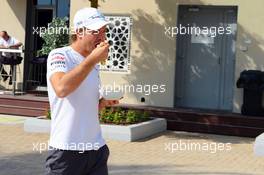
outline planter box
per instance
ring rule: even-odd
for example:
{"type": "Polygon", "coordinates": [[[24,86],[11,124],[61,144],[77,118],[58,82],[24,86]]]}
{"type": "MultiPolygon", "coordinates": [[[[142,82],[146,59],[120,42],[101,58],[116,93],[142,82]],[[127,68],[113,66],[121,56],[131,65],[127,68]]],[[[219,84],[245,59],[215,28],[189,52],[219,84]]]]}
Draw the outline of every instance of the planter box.
{"type": "Polygon", "coordinates": [[[101,125],[102,131],[104,138],[115,140],[128,141],[134,141],[148,137],[154,134],[156,134],[165,131],[167,128],[166,120],[161,118],[155,118],[155,119],[148,121],[136,124],[124,126],[116,125],[109,125],[103,124],[101,125]]]}
{"type": "MultiPolygon", "coordinates": [[[[167,129],[166,120],[161,118],[156,118],[149,121],[144,122],[136,124],[123,126],[119,125],[115,125],[101,124],[102,132],[104,138],[113,140],[128,141],[133,141],[151,136],[151,135],[159,133],[164,131],[167,129]]],[[[27,119],[24,123],[24,129],[26,132],[41,133],[49,133],[50,131],[50,120],[43,119],[39,118],[30,118],[32,119],[27,119]]]]}
{"type": "Polygon", "coordinates": [[[264,149],[263,151],[264,144],[264,133],[262,133],[262,134],[256,137],[254,145],[254,154],[257,156],[262,156],[263,158],[264,154],[264,149]]]}

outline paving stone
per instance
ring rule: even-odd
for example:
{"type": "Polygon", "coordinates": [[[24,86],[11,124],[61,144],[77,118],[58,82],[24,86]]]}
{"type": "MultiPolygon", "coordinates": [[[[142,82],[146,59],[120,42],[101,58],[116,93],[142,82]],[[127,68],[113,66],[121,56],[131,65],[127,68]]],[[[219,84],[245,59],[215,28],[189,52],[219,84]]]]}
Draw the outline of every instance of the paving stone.
{"type": "MultiPolygon", "coordinates": [[[[194,133],[178,132],[168,131],[161,134],[146,139],[131,143],[119,141],[106,140],[111,152],[109,160],[109,175],[155,175],[217,175],[263,175],[264,169],[263,163],[264,158],[254,156],[253,151],[253,147],[254,139],[250,138],[237,137],[214,135],[194,133]],[[176,145],[180,143],[203,145],[213,145],[226,144],[230,143],[231,150],[216,151],[215,153],[210,153],[213,151],[196,149],[190,150],[176,150],[176,145]],[[174,145],[174,150],[168,150],[168,145],[174,145]]],[[[34,134],[23,132],[23,124],[10,125],[0,124],[0,175],[42,175],[44,171],[44,164],[47,153],[46,151],[41,153],[34,148],[33,144],[43,143],[47,143],[49,136],[48,134],[34,134]]]]}

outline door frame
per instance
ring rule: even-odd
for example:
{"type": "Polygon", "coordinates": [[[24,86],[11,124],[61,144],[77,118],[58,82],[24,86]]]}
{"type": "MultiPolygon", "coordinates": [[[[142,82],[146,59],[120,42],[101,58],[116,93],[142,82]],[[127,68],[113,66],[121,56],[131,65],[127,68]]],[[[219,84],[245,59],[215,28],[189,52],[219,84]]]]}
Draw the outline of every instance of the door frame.
{"type": "MultiPolygon", "coordinates": [[[[50,6],[42,5],[40,6],[36,6],[32,8],[32,10],[34,14],[34,22],[33,20],[34,24],[33,23],[32,28],[33,26],[37,27],[34,25],[39,24],[39,19],[38,21],[39,15],[38,17],[39,13],[38,11],[41,10],[52,10],[52,17],[53,19],[56,15],[56,8],[50,6]]],[[[35,36],[36,37],[32,36],[30,37],[33,37],[34,40],[33,43],[34,46],[30,46],[34,48],[33,49],[35,52],[37,49],[37,37],[35,36]]]]}
{"type": "MultiPolygon", "coordinates": [[[[183,59],[185,56],[187,51],[186,48],[187,44],[186,41],[183,36],[179,35],[178,35],[176,41],[175,39],[176,45],[176,52],[175,71],[174,82],[175,80],[174,87],[174,108],[179,107],[183,107],[178,105],[177,102],[179,98],[183,98],[182,94],[184,92],[182,87],[184,86],[184,68],[176,65],[181,64],[178,62],[185,59],[183,59]]],[[[224,98],[225,98],[224,94],[226,82],[224,81],[228,81],[222,77],[225,76],[225,70],[223,69],[226,63],[222,64],[221,65],[220,72],[221,80],[220,78],[219,102],[218,109],[215,109],[215,110],[232,112],[233,108],[233,104],[235,85],[235,78],[236,56],[236,51],[237,53],[236,47],[233,47],[235,48],[234,52],[232,55],[231,59],[230,59],[232,63],[232,74],[231,72],[232,77],[229,81],[232,82],[232,90],[230,90],[230,99],[226,100],[228,101],[228,106],[224,106],[226,102],[224,98]]],[[[234,20],[236,25],[234,29],[235,34],[233,35],[232,36],[234,46],[235,46],[236,46],[237,38],[237,22],[238,10],[238,6],[233,6],[201,5],[178,5],[177,20],[177,28],[180,24],[182,15],[181,12],[181,8],[213,8],[222,9],[220,8],[234,10],[235,15],[233,20],[234,20]]],[[[224,46],[227,41],[228,38],[225,36],[222,37],[221,50],[221,56],[223,59],[225,63],[227,59],[227,51],[225,47],[224,46]]],[[[228,14],[224,14],[224,25],[226,26],[230,22],[227,15],[228,14]]],[[[182,64],[185,65],[186,67],[186,64],[182,64]]]]}
{"type": "Polygon", "coordinates": [[[57,14],[57,9],[56,5],[35,5],[33,1],[34,0],[29,0],[27,1],[26,16],[26,27],[25,32],[26,30],[25,36],[25,40],[24,59],[23,82],[23,86],[22,91],[25,92],[27,91],[27,81],[29,72],[30,64],[30,60],[35,49],[34,42],[35,44],[35,38],[33,35],[33,27],[35,26],[35,22],[36,10],[41,9],[49,9],[53,10],[53,16],[54,18],[57,14]]]}

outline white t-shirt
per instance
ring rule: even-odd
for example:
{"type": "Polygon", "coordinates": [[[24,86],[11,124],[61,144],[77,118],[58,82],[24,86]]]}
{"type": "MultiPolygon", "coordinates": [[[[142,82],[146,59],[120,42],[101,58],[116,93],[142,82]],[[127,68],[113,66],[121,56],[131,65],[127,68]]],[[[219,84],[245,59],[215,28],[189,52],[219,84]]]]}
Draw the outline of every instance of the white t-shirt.
{"type": "MultiPolygon", "coordinates": [[[[8,40],[7,41],[2,38],[0,38],[0,45],[2,45],[6,47],[7,47],[18,44],[20,42],[18,40],[13,37],[10,36],[8,40]]],[[[14,55],[11,53],[10,53],[3,52],[2,55],[6,57],[10,58],[14,55]]]]}
{"type": "Polygon", "coordinates": [[[51,51],[48,57],[47,66],[47,81],[48,91],[51,113],[51,129],[49,146],[60,149],[67,150],[77,150],[81,151],[86,150],[96,150],[105,145],[105,141],[102,136],[101,129],[99,121],[98,112],[99,111],[98,106],[100,94],[99,93],[100,80],[99,75],[98,66],[95,67],[77,89],[64,98],[57,97],[50,81],[51,75],[56,72],[68,72],[81,63],[85,58],[69,46],[51,51]]]}

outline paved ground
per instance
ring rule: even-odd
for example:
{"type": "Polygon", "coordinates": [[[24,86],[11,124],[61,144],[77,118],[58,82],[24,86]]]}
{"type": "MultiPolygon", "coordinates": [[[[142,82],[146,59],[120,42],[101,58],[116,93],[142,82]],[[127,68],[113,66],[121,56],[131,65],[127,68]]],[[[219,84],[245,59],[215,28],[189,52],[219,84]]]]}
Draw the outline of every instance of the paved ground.
{"type": "MultiPolygon", "coordinates": [[[[253,155],[252,146],[254,139],[203,134],[176,132],[169,131],[147,139],[132,143],[108,140],[108,144],[111,151],[109,162],[110,175],[200,175],[264,175],[264,158],[258,158],[253,155]],[[217,144],[218,150],[214,149],[217,144]]],[[[25,133],[20,120],[13,118],[8,121],[5,116],[0,116],[0,175],[39,175],[43,174],[43,168],[46,152],[39,153],[37,150],[38,143],[46,143],[48,139],[48,134],[37,134],[25,133]]]]}

